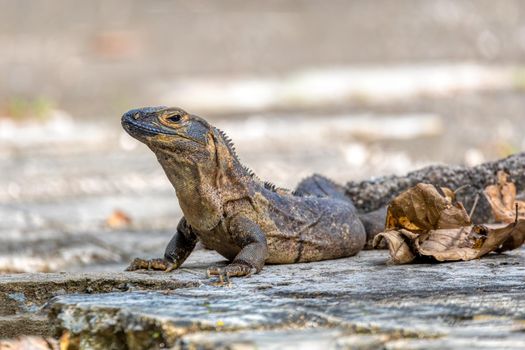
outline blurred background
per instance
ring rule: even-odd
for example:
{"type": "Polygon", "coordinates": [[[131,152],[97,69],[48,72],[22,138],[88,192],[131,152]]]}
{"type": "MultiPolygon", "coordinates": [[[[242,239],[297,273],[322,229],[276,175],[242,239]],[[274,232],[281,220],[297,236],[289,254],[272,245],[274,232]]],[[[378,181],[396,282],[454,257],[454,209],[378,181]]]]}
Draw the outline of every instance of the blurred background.
{"type": "Polygon", "coordinates": [[[0,0],[0,272],[117,269],[134,255],[160,256],[181,215],[174,193],[151,152],[121,131],[120,116],[131,108],[156,105],[178,106],[206,118],[232,136],[242,160],[264,179],[290,189],[304,177],[317,171],[342,183],[387,174],[401,174],[432,163],[474,165],[525,150],[525,2],[517,0],[437,0],[309,1],[305,0],[255,1],[236,0],[164,1],[72,1],[0,0]]]}

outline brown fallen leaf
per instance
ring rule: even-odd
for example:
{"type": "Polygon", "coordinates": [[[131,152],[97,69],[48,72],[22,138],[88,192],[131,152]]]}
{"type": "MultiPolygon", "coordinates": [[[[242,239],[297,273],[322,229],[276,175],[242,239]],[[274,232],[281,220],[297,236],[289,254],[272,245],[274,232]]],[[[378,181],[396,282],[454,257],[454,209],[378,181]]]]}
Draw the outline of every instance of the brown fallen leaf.
{"type": "Polygon", "coordinates": [[[390,253],[390,263],[395,264],[403,264],[411,262],[417,257],[411,248],[411,243],[419,236],[407,230],[402,229],[398,231],[391,230],[380,233],[374,237],[373,244],[374,247],[379,247],[385,241],[390,253]]]}
{"type": "Polygon", "coordinates": [[[392,200],[388,208],[386,222],[386,231],[391,230],[404,229],[414,232],[422,232],[434,229],[456,228],[469,225],[471,224],[470,217],[461,203],[455,201],[455,196],[453,191],[447,188],[438,188],[429,184],[420,183],[415,186],[407,190],[392,200]]]}
{"type": "Polygon", "coordinates": [[[402,264],[411,262],[421,255],[433,258],[438,261],[452,261],[477,259],[491,252],[500,252],[514,249],[522,245],[525,240],[525,220],[520,219],[516,222],[503,226],[473,225],[460,228],[431,230],[425,233],[417,234],[404,229],[388,231],[378,234],[373,241],[375,246],[385,239],[389,248],[392,264],[402,264]]]}
{"type": "Polygon", "coordinates": [[[126,227],[130,225],[132,221],[130,217],[124,212],[120,210],[117,209],[113,211],[113,212],[106,220],[106,225],[111,228],[114,229],[118,229],[126,227]]]}
{"type": "Polygon", "coordinates": [[[525,202],[516,200],[516,187],[514,183],[509,180],[509,175],[505,172],[500,170],[497,174],[497,183],[494,185],[490,185],[485,188],[484,193],[492,209],[495,221],[499,222],[508,223],[514,222],[516,218],[516,206],[517,204],[518,218],[525,218],[525,202]]]}
{"type": "MultiPolygon", "coordinates": [[[[455,203],[454,192],[448,188],[437,189],[434,185],[424,184],[419,184],[402,193],[391,202],[388,208],[387,216],[386,231],[378,234],[374,239],[373,244],[375,248],[385,241],[389,249],[392,263],[399,264],[409,263],[420,257],[430,257],[438,261],[446,261],[469,260],[481,257],[491,252],[500,252],[517,248],[525,242],[525,219],[518,219],[515,213],[513,222],[506,225],[472,225],[470,217],[461,203],[455,203]]],[[[512,186],[507,186],[502,202],[509,203],[515,203],[515,189],[512,197],[512,186]]],[[[508,185],[506,181],[499,182],[508,185]]]]}

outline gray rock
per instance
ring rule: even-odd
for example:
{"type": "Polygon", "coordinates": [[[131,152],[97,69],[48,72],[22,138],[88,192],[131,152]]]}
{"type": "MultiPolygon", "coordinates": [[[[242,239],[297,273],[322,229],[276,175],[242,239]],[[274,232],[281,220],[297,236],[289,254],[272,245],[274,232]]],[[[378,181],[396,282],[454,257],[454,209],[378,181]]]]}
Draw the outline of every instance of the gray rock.
{"type": "Polygon", "coordinates": [[[513,339],[518,343],[525,341],[524,325],[525,311],[525,250],[521,249],[502,255],[492,255],[480,260],[453,263],[386,266],[387,251],[364,251],[356,257],[308,264],[266,266],[260,274],[244,279],[233,279],[230,285],[216,286],[216,281],[203,278],[205,268],[215,253],[203,251],[194,252],[192,262],[170,275],[150,272],[151,276],[202,284],[196,287],[174,289],[169,291],[142,291],[58,296],[49,304],[50,315],[59,332],[70,331],[72,343],[87,349],[116,348],[151,348],[174,347],[178,349],[237,348],[294,348],[298,338],[306,345],[317,344],[327,349],[351,348],[352,339],[365,348],[421,348],[425,346],[459,348],[474,337],[480,345],[495,349],[513,339]],[[427,342],[419,343],[414,339],[423,339],[427,342]]]}
{"type": "Polygon", "coordinates": [[[473,205],[477,194],[480,198],[472,219],[478,223],[488,222],[491,218],[491,212],[490,207],[482,192],[485,187],[496,182],[496,174],[498,170],[504,170],[510,174],[510,178],[516,185],[518,192],[525,190],[525,153],[520,153],[500,160],[485,163],[471,168],[456,166],[431,166],[411,172],[404,176],[386,176],[359,182],[347,182],[346,187],[346,194],[351,197],[357,207],[366,212],[377,209],[388,204],[391,200],[403,191],[421,182],[434,184],[440,186],[448,187],[454,190],[465,185],[469,185],[458,193],[457,199],[462,202],[468,211],[473,205]]]}
{"type": "MultiPolygon", "coordinates": [[[[30,335],[35,335],[47,337],[52,335],[52,330],[49,326],[49,320],[45,315],[25,314],[19,314],[21,315],[0,316],[0,340],[14,338],[23,335],[25,336],[30,335]]],[[[0,343],[0,349],[3,349],[1,342],[0,343]]]]}
{"type": "Polygon", "coordinates": [[[200,332],[182,337],[178,344],[179,348],[186,349],[197,349],[201,350],[216,349],[236,349],[257,350],[255,349],[278,350],[339,349],[339,350],[348,349],[363,350],[380,348],[388,340],[389,336],[379,335],[352,335],[351,331],[338,328],[334,329],[320,328],[317,329],[281,330],[273,331],[273,330],[234,332],[200,332]]]}
{"type": "Polygon", "coordinates": [[[149,290],[166,290],[199,285],[199,280],[189,272],[187,278],[172,279],[171,276],[160,274],[132,272],[118,272],[108,273],[98,272],[96,273],[31,273],[3,275],[0,281],[0,316],[5,316],[28,313],[36,313],[40,312],[44,304],[55,296],[76,293],[84,293],[88,295],[92,293],[103,293],[121,291],[127,291],[144,289],[149,290]]]}

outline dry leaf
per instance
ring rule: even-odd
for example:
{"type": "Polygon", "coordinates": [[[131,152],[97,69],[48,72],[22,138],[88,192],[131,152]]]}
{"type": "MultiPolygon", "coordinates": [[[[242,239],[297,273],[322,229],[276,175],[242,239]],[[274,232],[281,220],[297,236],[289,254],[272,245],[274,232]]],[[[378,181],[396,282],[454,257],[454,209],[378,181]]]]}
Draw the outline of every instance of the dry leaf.
{"type": "Polygon", "coordinates": [[[378,234],[374,240],[374,245],[385,239],[389,248],[392,263],[399,264],[408,263],[414,260],[419,256],[431,257],[438,261],[447,261],[470,260],[479,258],[491,252],[500,252],[517,248],[525,242],[525,220],[520,219],[516,222],[500,227],[481,225],[468,226],[460,228],[431,230],[426,233],[416,234],[406,230],[389,231],[378,234]]]}
{"type": "MultiPolygon", "coordinates": [[[[441,193],[436,187],[426,184],[419,184],[404,192],[394,199],[388,207],[386,231],[378,234],[374,240],[373,245],[377,247],[383,240],[387,243],[390,253],[392,263],[398,264],[409,263],[421,256],[430,257],[438,261],[451,261],[476,259],[491,252],[500,252],[517,248],[525,242],[525,220],[519,219],[505,226],[472,225],[469,216],[461,203],[454,203],[454,193],[449,189],[441,189],[441,193]]],[[[500,176],[500,184],[506,185],[498,192],[501,196],[501,202],[508,206],[515,202],[515,187],[509,185],[505,177],[500,176]]]]}
{"type": "Polygon", "coordinates": [[[434,229],[455,228],[470,225],[470,219],[465,209],[461,203],[455,203],[454,192],[447,188],[441,188],[442,195],[435,186],[428,184],[421,183],[404,192],[395,198],[390,204],[387,211],[386,230],[393,230],[404,229],[414,232],[422,232],[434,229]]]}
{"type": "Polygon", "coordinates": [[[126,227],[130,225],[132,221],[130,217],[125,213],[123,211],[116,209],[118,210],[114,210],[112,214],[106,219],[106,225],[111,228],[116,229],[122,228],[126,227]]]}
{"type": "Polygon", "coordinates": [[[483,240],[483,237],[476,235],[472,225],[460,228],[432,230],[416,239],[414,244],[418,254],[425,256],[430,256],[439,261],[470,260],[476,258],[478,251],[475,247],[481,246],[480,241],[483,240]]]}
{"type": "Polygon", "coordinates": [[[384,239],[389,250],[391,258],[390,262],[394,264],[401,264],[408,263],[414,260],[416,256],[412,251],[410,246],[412,241],[417,238],[417,234],[412,233],[409,231],[402,229],[398,231],[387,231],[380,233],[374,237],[373,244],[374,247],[378,247],[384,239]]]}
{"type": "Polygon", "coordinates": [[[518,218],[525,218],[525,202],[521,201],[516,201],[516,186],[508,180],[509,175],[503,171],[498,171],[497,176],[497,184],[488,186],[485,188],[484,193],[488,201],[491,206],[494,217],[497,222],[511,223],[515,221],[516,217],[516,204],[518,207],[518,218]]]}

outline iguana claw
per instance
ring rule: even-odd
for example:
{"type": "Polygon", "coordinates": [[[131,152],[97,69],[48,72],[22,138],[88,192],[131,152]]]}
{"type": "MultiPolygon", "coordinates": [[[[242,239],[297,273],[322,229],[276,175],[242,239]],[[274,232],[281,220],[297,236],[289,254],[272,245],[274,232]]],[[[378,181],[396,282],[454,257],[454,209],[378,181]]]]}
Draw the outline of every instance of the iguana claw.
{"type": "Polygon", "coordinates": [[[223,268],[219,267],[211,267],[207,269],[207,277],[209,278],[212,276],[219,276],[220,283],[229,282],[230,277],[241,277],[245,276],[247,277],[251,275],[255,272],[255,268],[245,264],[239,263],[232,263],[223,268]]]}
{"type": "Polygon", "coordinates": [[[161,258],[151,259],[147,259],[135,258],[132,262],[126,269],[125,271],[148,270],[158,270],[162,271],[169,272],[177,268],[176,265],[161,258]]]}

